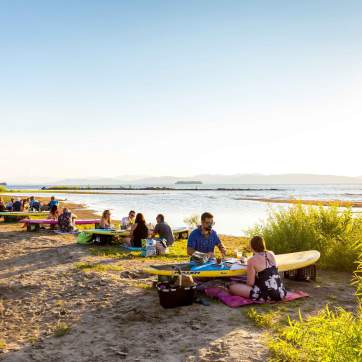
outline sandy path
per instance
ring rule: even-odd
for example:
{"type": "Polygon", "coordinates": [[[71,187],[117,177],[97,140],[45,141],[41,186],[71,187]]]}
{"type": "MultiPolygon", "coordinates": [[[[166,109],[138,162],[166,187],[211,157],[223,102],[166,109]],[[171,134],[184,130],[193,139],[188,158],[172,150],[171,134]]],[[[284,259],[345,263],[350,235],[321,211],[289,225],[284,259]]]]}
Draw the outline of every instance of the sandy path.
{"type": "MultiPolygon", "coordinates": [[[[165,310],[159,306],[157,294],[150,286],[153,280],[140,273],[129,273],[130,268],[139,269],[145,264],[140,260],[121,260],[118,264],[124,267],[124,271],[102,273],[96,272],[85,272],[76,267],[76,263],[82,261],[100,261],[107,263],[115,260],[91,256],[88,249],[74,244],[74,237],[70,235],[57,235],[46,232],[35,233],[19,232],[19,225],[0,225],[0,340],[5,340],[6,347],[0,355],[2,361],[117,361],[121,359],[132,361],[266,361],[268,352],[261,342],[262,331],[251,324],[245,315],[245,309],[231,309],[216,302],[207,307],[196,304],[172,310],[165,310]],[[66,323],[70,328],[69,332],[60,338],[53,334],[59,330],[59,323],[66,323]]],[[[313,297],[298,304],[310,311],[318,309],[327,302],[342,304],[353,310],[355,305],[352,288],[346,285],[351,277],[347,274],[324,272],[320,283],[303,283],[289,282],[289,287],[301,289],[311,293],[313,297]]],[[[290,302],[291,311],[296,307],[290,302]]]]}

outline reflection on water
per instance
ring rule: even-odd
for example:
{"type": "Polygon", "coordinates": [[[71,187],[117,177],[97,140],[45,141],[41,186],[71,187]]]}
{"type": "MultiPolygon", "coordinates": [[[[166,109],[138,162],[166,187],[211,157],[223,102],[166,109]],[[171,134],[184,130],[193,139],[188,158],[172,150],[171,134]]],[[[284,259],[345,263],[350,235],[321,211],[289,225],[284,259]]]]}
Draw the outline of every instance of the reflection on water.
{"type": "MultiPolygon", "coordinates": [[[[144,213],[147,222],[155,222],[155,218],[158,213],[165,214],[167,221],[173,226],[179,226],[184,224],[184,218],[193,214],[200,214],[205,211],[213,213],[215,217],[215,230],[221,233],[236,235],[243,235],[246,229],[265,219],[271,207],[276,208],[286,207],[289,205],[274,205],[260,202],[241,200],[237,199],[243,197],[270,198],[288,198],[293,197],[307,199],[334,199],[362,201],[362,185],[245,185],[232,185],[236,188],[242,187],[254,190],[237,191],[121,191],[116,194],[96,194],[92,195],[54,194],[60,198],[66,198],[71,201],[84,204],[99,212],[109,208],[112,210],[113,218],[117,219],[127,215],[130,209],[144,213]],[[255,191],[262,188],[267,189],[274,188],[279,190],[269,190],[255,191]]],[[[217,185],[221,187],[226,185],[217,185]]],[[[37,195],[44,196],[44,194],[37,195]]]]}

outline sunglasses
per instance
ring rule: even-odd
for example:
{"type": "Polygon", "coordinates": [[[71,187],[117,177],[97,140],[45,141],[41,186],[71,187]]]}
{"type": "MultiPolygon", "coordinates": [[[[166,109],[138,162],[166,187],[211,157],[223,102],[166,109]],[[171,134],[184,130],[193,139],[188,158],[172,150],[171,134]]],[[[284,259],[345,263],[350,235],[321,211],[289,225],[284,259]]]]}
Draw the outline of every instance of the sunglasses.
{"type": "Polygon", "coordinates": [[[213,221],[211,222],[204,222],[205,225],[214,226],[215,224],[215,222],[213,221]]]}

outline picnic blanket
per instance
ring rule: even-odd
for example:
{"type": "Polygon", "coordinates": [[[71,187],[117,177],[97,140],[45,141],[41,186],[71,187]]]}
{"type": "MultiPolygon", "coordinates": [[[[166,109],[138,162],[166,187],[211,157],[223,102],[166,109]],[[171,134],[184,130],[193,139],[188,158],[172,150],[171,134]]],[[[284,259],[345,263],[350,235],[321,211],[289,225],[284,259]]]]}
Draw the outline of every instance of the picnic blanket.
{"type": "MultiPolygon", "coordinates": [[[[267,302],[255,301],[248,298],[243,298],[245,297],[231,295],[226,289],[219,287],[210,287],[204,289],[205,294],[210,297],[219,300],[226,305],[232,308],[235,308],[247,305],[254,304],[277,303],[275,302],[267,302]]],[[[287,302],[302,298],[310,296],[308,294],[302,291],[288,291],[286,298],[279,302],[287,302]]]]}

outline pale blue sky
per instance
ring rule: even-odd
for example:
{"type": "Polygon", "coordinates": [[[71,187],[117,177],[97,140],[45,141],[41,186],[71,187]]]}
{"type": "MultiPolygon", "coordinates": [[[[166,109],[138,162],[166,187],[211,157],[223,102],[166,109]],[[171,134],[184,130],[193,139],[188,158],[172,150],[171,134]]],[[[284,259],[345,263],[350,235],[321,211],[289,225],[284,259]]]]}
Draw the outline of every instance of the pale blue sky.
{"type": "Polygon", "coordinates": [[[297,172],[362,175],[360,164],[362,80],[362,2],[358,1],[136,1],[32,1],[0,0],[0,117],[2,146],[10,151],[0,155],[0,178],[15,180],[25,176],[54,178],[100,176],[115,176],[124,174],[189,175],[200,173],[270,173],[297,172]],[[42,159],[40,163],[31,163],[23,159],[42,159]]]}

